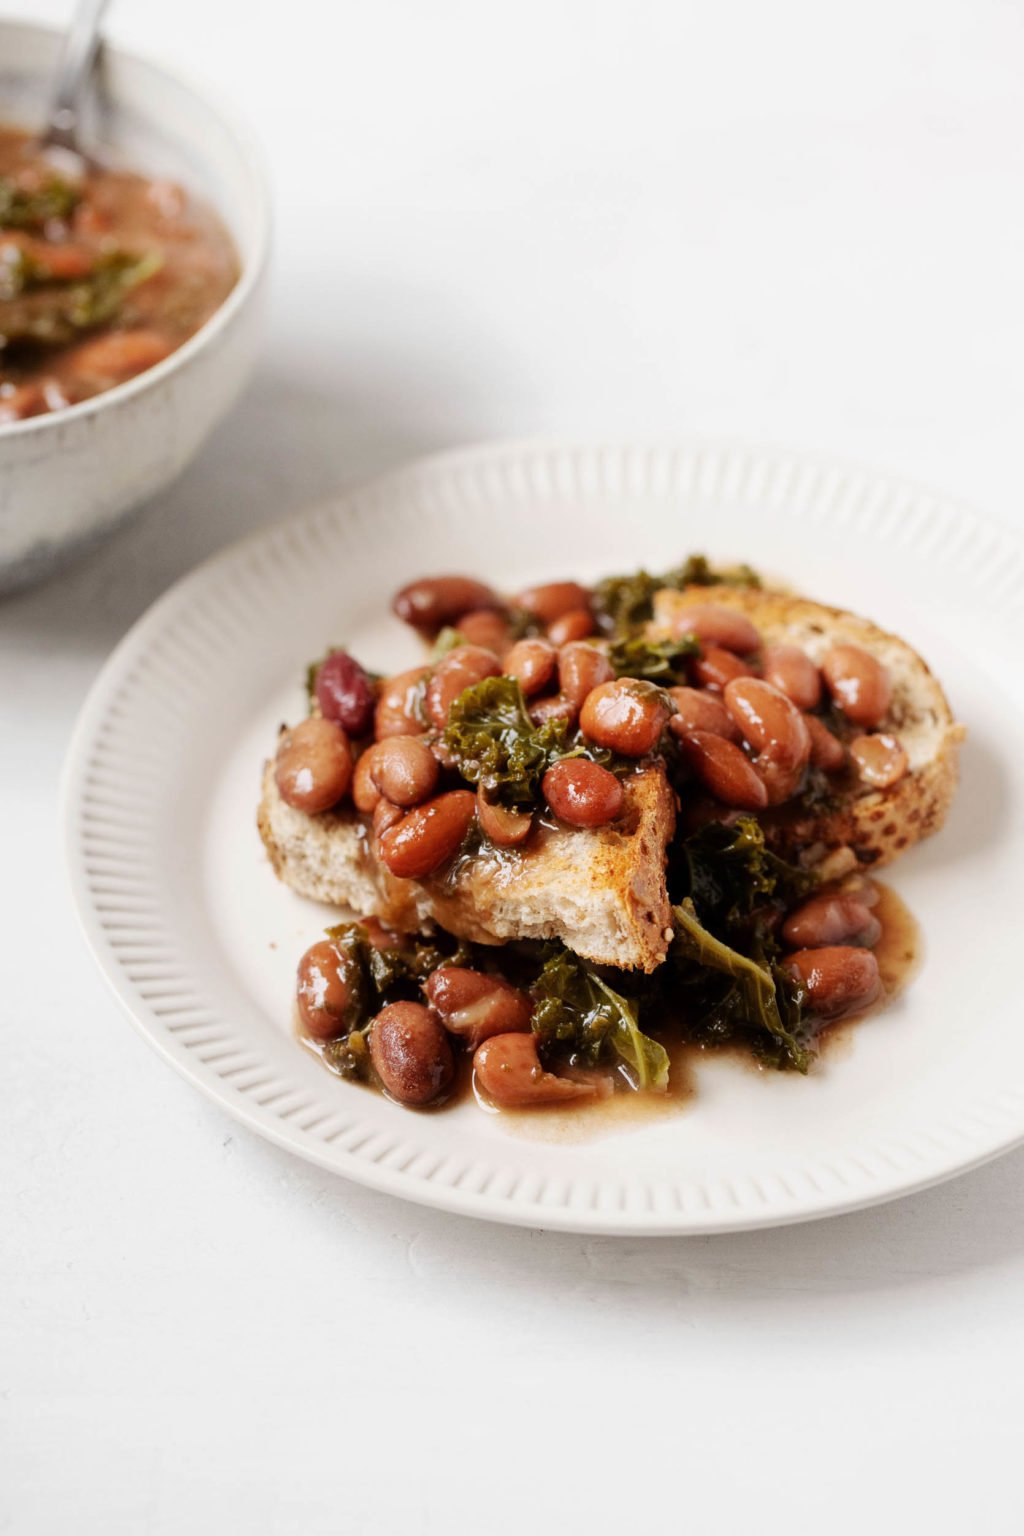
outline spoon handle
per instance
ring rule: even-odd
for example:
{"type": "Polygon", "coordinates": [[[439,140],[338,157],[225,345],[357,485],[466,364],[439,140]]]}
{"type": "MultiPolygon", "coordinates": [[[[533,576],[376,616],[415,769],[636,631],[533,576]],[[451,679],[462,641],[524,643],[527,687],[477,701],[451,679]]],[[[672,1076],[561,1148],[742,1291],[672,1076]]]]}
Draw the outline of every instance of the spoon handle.
{"type": "Polygon", "coordinates": [[[110,0],[79,0],[61,49],[52,104],[42,142],[46,146],[56,146],[80,154],[78,138],[78,122],[79,104],[83,85],[93,67],[100,42],[100,23],[110,0]]]}

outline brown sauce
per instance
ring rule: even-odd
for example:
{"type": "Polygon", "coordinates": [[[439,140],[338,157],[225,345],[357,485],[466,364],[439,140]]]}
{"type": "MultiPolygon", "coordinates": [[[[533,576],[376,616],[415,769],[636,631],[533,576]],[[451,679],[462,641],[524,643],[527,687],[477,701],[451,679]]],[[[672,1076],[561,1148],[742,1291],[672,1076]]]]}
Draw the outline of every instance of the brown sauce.
{"type": "Polygon", "coordinates": [[[95,396],[155,365],[186,342],[220,306],[239,278],[238,258],[229,235],[216,213],[177,185],[124,170],[90,166],[81,173],[36,151],[28,133],[0,126],[0,425],[53,411],[95,396]]]}

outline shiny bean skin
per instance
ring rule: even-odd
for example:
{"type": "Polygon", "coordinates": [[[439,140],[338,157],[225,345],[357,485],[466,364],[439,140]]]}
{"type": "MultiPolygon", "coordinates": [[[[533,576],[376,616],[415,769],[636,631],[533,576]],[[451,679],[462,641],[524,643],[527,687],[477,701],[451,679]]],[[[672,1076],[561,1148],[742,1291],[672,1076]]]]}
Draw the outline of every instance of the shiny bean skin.
{"type": "Polygon", "coordinates": [[[489,677],[499,675],[502,668],[494,652],[475,646],[461,646],[448,653],[436,667],[428,683],[425,698],[426,713],[432,724],[440,730],[448,724],[448,715],[451,705],[465,689],[489,677]]]}
{"type": "Polygon", "coordinates": [[[373,722],[376,699],[372,682],[359,662],[342,650],[330,653],[316,673],[315,693],[322,714],[327,719],[336,721],[353,737],[359,738],[367,734],[373,722]]]}
{"type": "Polygon", "coordinates": [[[811,1012],[824,1019],[835,1020],[869,1006],[881,996],[882,987],[876,959],[869,949],[845,946],[801,949],[787,956],[784,962],[785,968],[805,989],[811,1012]]]}
{"type": "Polygon", "coordinates": [[[849,751],[861,779],[875,788],[889,788],[905,776],[909,767],[907,753],[897,738],[889,733],[857,736],[850,744],[849,751]]]}
{"type": "Polygon", "coordinates": [[[558,652],[558,675],[561,694],[572,702],[578,712],[588,694],[595,688],[614,679],[614,670],[606,654],[593,645],[581,641],[562,645],[558,652]]]}
{"type": "Polygon", "coordinates": [[[746,616],[729,608],[706,604],[686,608],[673,618],[672,628],[677,638],[686,635],[693,635],[705,646],[720,648],[738,655],[747,655],[759,649],[761,640],[759,632],[746,616]]]}
{"type": "Polygon", "coordinates": [[[741,809],[755,810],[764,808],[768,803],[768,791],[751,762],[734,742],[715,734],[694,730],[681,738],[683,754],[698,779],[722,804],[741,809]]]}
{"type": "Polygon", "coordinates": [[[842,769],[846,762],[846,748],[818,716],[807,715],[804,720],[811,739],[811,763],[827,773],[833,773],[842,769]]]}
{"type": "Polygon", "coordinates": [[[821,702],[822,684],[818,668],[808,655],[798,647],[790,644],[773,644],[764,649],[762,661],[762,673],[764,680],[786,695],[800,710],[807,711],[816,709],[821,702]]]}
{"type": "Polygon", "coordinates": [[[585,759],[562,759],[547,770],[542,779],[542,793],[550,808],[562,820],[573,827],[588,828],[604,825],[620,816],[624,802],[624,792],[621,782],[607,768],[585,759]]]}
{"type": "Polygon", "coordinates": [[[529,1031],[533,1005],[528,995],[505,980],[467,967],[443,966],[431,973],[424,988],[428,1001],[441,1018],[446,1029],[464,1039],[473,1050],[484,1040],[498,1034],[529,1031]]]}
{"type": "Polygon", "coordinates": [[[375,1018],[369,1032],[371,1062],[384,1088],[392,1098],[405,1105],[420,1106],[433,1102],[449,1089],[454,1075],[454,1061],[448,1037],[438,1017],[425,1005],[408,1000],[386,1005],[375,1018]]]}
{"type": "Polygon", "coordinates": [[[378,840],[387,832],[394,827],[403,819],[404,813],[403,808],[394,804],[382,795],[374,807],[372,815],[372,824],[374,833],[378,840]]]}
{"type": "Polygon", "coordinates": [[[551,719],[563,720],[571,724],[576,720],[580,709],[562,694],[546,696],[529,702],[528,711],[534,724],[540,725],[551,719]]]}
{"type": "Polygon", "coordinates": [[[168,337],[155,330],[135,330],[131,331],[113,331],[93,338],[76,347],[66,360],[75,378],[92,380],[97,378],[124,381],[154,366],[169,356],[175,347],[168,337]]]}
{"type": "Polygon", "coordinates": [[[520,847],[528,838],[533,824],[533,816],[530,810],[516,811],[486,799],[481,785],[477,788],[477,816],[481,832],[498,848],[520,847]]]}
{"type": "Polygon", "coordinates": [[[712,733],[736,742],[740,742],[741,734],[720,697],[705,691],[683,686],[672,686],[667,691],[675,704],[677,712],[669,721],[669,727],[675,735],[681,737],[695,730],[712,733]]]}
{"type": "Polygon", "coordinates": [[[420,630],[434,633],[446,625],[455,624],[465,615],[475,610],[502,607],[501,601],[489,586],[473,578],[456,575],[422,578],[405,586],[396,594],[392,604],[393,612],[403,621],[420,630]]]}
{"type": "Polygon", "coordinates": [[[357,810],[364,814],[372,814],[381,798],[381,793],[373,778],[373,754],[377,743],[365,750],[356,762],[351,783],[351,791],[353,802],[357,810]]]}
{"type": "Polygon", "coordinates": [[[551,644],[558,648],[568,644],[581,641],[594,633],[595,627],[594,621],[589,609],[574,609],[548,624],[547,634],[551,644]]]}
{"type": "Polygon", "coordinates": [[[754,675],[753,669],[732,652],[720,647],[709,645],[704,647],[700,656],[693,658],[690,665],[693,678],[701,687],[712,688],[722,691],[728,682],[736,678],[754,675]]]}
{"type": "Polygon", "coordinates": [[[380,792],[395,805],[407,808],[421,803],[433,793],[439,777],[439,764],[430,749],[420,737],[395,735],[374,745],[370,771],[373,781],[380,792]]]}
{"type": "Polygon", "coordinates": [[[503,670],[506,675],[518,678],[524,697],[530,698],[542,692],[551,680],[555,670],[558,654],[554,646],[542,639],[523,639],[514,644],[504,657],[503,670]]]}
{"type": "Polygon", "coordinates": [[[282,799],[292,807],[313,814],[326,810],[338,803],[348,790],[353,775],[353,758],[347,735],[337,723],[313,716],[284,733],[278,747],[275,768],[275,780],[282,799]]]}
{"type": "Polygon", "coordinates": [[[654,750],[670,717],[671,711],[660,690],[650,683],[630,678],[623,678],[598,686],[589,693],[580,711],[580,726],[586,736],[599,745],[629,756],[640,757],[654,750]]]}
{"type": "Polygon", "coordinates": [[[455,790],[443,794],[409,811],[380,837],[380,856],[392,874],[400,878],[423,879],[455,855],[473,819],[475,811],[475,795],[467,790],[455,790]]]}
{"type": "Polygon", "coordinates": [[[467,644],[481,647],[493,651],[500,659],[506,656],[513,642],[509,625],[504,613],[491,609],[480,609],[469,612],[460,619],[456,627],[459,634],[467,644]]]}
{"type": "Polygon", "coordinates": [[[357,987],[361,979],[351,958],[330,941],[324,940],[310,946],[298,963],[296,995],[300,1021],[304,1030],[311,1038],[324,1042],[345,1034],[354,1020],[357,987]]]}
{"type": "Polygon", "coordinates": [[[851,893],[834,892],[818,894],[787,915],[781,929],[782,938],[788,946],[800,950],[839,945],[856,944],[871,949],[881,936],[881,925],[867,904],[851,893]]]}
{"type": "Polygon", "coordinates": [[[374,728],[376,740],[399,734],[423,734],[427,728],[425,721],[419,718],[417,703],[421,701],[421,686],[430,669],[422,666],[410,669],[385,680],[380,689],[376,707],[374,728]]]}
{"type": "Polygon", "coordinates": [[[781,804],[795,792],[810,759],[811,741],[804,717],[788,697],[770,684],[758,678],[737,678],[726,684],[723,695],[725,705],[746,740],[758,753],[753,765],[767,788],[769,805],[781,804]]]}
{"type": "Polygon", "coordinates": [[[868,729],[878,726],[887,713],[891,699],[891,682],[887,668],[866,650],[850,643],[833,646],[823,659],[822,670],[826,683],[836,703],[851,721],[868,729]]]}
{"type": "Polygon", "coordinates": [[[536,1040],[532,1033],[510,1033],[490,1037],[475,1050],[473,1064],[476,1084],[498,1108],[521,1108],[594,1096],[597,1090],[594,1084],[565,1079],[544,1071],[538,1057],[536,1040]]]}
{"type": "Polygon", "coordinates": [[[520,592],[513,601],[514,606],[525,610],[545,625],[549,625],[573,610],[590,610],[590,591],[573,581],[561,581],[535,586],[520,592]]]}

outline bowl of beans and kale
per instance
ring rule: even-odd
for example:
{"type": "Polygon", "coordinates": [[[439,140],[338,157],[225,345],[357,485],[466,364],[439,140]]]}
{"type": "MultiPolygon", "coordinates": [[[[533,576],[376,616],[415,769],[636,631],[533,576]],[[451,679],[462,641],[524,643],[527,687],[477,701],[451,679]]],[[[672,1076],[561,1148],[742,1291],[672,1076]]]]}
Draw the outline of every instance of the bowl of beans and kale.
{"type": "Polygon", "coordinates": [[[218,108],[162,70],[106,48],[83,134],[88,156],[41,147],[37,137],[53,76],[58,40],[46,29],[0,21],[0,486],[0,591],[22,585],[50,571],[68,552],[96,537],[177,476],[233,401],[253,362],[269,218],[260,162],[246,134],[218,108]]]}
{"type": "Polygon", "coordinates": [[[902,639],[853,614],[767,584],[748,566],[717,568],[697,554],[656,575],[644,570],[586,583],[569,576],[508,594],[476,575],[423,576],[393,595],[393,612],[410,630],[410,664],[395,674],[375,672],[373,657],[335,646],[308,667],[308,715],[285,723],[265,767],[257,822],[275,874],[298,894],[329,904],[323,930],[298,959],[294,1001],[297,1036],[331,1071],[414,1109],[436,1109],[470,1095],[495,1112],[587,1109],[624,1095],[671,1095],[687,1052],[725,1050],[762,1069],[807,1074],[836,1024],[882,1009],[906,982],[915,958],[913,917],[876,873],[941,826],[956,788],[960,728],[926,662],[902,639]]]}

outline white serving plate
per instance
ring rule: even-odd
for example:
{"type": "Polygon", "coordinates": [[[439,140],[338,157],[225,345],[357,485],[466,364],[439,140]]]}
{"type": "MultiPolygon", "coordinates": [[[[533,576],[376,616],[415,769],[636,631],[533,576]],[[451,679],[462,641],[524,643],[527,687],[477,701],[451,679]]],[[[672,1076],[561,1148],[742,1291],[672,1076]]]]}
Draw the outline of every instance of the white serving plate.
{"type": "Polygon", "coordinates": [[[1024,1044],[1018,974],[1024,747],[1023,546],[1003,528],[915,486],[810,457],[724,444],[689,442],[676,446],[512,444],[428,459],[248,539],[199,568],[161,599],[118,646],[86,702],[69,754],[64,789],[65,834],[75,901],[98,964],[134,1023],[171,1064],[239,1120],[299,1155],[366,1185],[425,1204],[497,1220],[592,1233],[695,1233],[767,1226],[847,1211],[927,1186],[983,1162],[1024,1140],[1024,1044]],[[904,997],[867,1022],[809,1078],[757,1072],[720,1058],[700,1063],[694,1096],[680,1113],[623,1124],[582,1140],[534,1137],[467,1102],[440,1113],[414,1113],[329,1074],[290,1035],[294,963],[331,916],[275,881],[253,825],[259,773],[279,722],[302,713],[304,665],[332,643],[344,643],[373,668],[414,662],[417,642],[386,612],[393,589],[413,576],[457,569],[482,574],[509,591],[538,578],[666,568],[693,550],[721,560],[746,559],[824,601],[857,609],[907,637],[934,665],[967,729],[962,788],[945,832],[911,852],[890,877],[924,928],[924,967],[904,997]]]}

